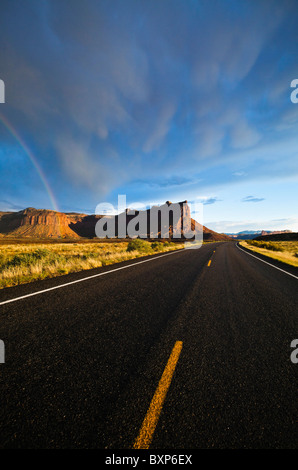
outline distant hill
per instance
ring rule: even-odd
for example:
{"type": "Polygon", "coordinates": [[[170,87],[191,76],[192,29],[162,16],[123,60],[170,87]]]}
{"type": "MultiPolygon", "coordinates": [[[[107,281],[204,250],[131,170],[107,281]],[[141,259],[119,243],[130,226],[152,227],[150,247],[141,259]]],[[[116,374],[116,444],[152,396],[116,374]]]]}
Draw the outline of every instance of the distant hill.
{"type": "Polygon", "coordinates": [[[282,234],[288,234],[293,233],[289,230],[279,231],[275,231],[262,230],[258,231],[244,231],[236,233],[227,233],[228,236],[234,239],[244,240],[249,239],[256,239],[257,237],[261,237],[269,235],[282,234]]]}
{"type": "Polygon", "coordinates": [[[254,231],[241,231],[243,232],[233,233],[226,233],[230,238],[235,239],[243,240],[248,239],[252,239],[261,234],[261,231],[256,232],[254,231]]]}
{"type": "MultiPolygon", "coordinates": [[[[62,239],[75,240],[96,238],[95,230],[96,222],[104,216],[102,215],[90,215],[75,213],[65,213],[48,210],[30,208],[17,212],[0,212],[0,238],[29,239],[38,239],[51,240],[62,239]]],[[[170,223],[169,232],[169,238],[175,239],[175,231],[181,223],[183,212],[184,210],[188,221],[188,230],[197,228],[199,231],[202,227],[195,220],[190,217],[190,210],[186,200],[180,203],[181,211],[181,218],[174,222],[170,223]]],[[[230,237],[224,234],[220,234],[211,230],[204,226],[203,229],[203,237],[205,241],[231,241],[230,237]]],[[[140,213],[137,211],[133,213],[127,209],[126,214],[127,224],[140,213]]],[[[164,238],[165,234],[163,227],[158,226],[158,238],[164,238]]],[[[150,216],[150,210],[146,210],[146,216],[149,222],[150,216]]],[[[142,237],[150,238],[150,233],[143,233],[142,237]]],[[[115,216],[116,228],[119,216],[115,216]]],[[[169,206],[173,203],[167,201],[166,205],[169,206]]]]}
{"type": "Polygon", "coordinates": [[[298,241],[298,233],[287,231],[283,231],[285,232],[280,232],[263,235],[255,238],[256,240],[269,241],[298,241]]]}

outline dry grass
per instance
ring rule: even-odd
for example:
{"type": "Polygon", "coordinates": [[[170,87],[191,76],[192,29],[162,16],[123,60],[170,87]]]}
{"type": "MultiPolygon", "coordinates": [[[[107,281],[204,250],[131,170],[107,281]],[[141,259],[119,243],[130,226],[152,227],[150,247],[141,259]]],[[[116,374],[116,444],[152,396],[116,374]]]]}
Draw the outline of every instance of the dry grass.
{"type": "Polygon", "coordinates": [[[37,280],[90,269],[112,264],[146,255],[152,255],[161,252],[170,251],[183,248],[183,244],[168,243],[144,242],[136,247],[128,242],[110,243],[81,243],[76,243],[31,244],[25,243],[0,245],[0,288],[8,287],[37,280]]]}
{"type": "Polygon", "coordinates": [[[283,241],[265,242],[253,240],[248,241],[241,241],[240,245],[249,249],[253,251],[267,256],[273,259],[283,262],[292,266],[298,267],[298,241],[283,241]]]}

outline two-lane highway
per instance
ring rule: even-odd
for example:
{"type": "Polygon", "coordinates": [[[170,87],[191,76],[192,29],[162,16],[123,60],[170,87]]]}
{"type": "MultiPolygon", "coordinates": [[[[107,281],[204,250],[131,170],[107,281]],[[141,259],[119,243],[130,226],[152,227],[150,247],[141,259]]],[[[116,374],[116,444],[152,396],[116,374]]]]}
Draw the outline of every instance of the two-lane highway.
{"type": "Polygon", "coordinates": [[[232,243],[213,243],[196,250],[186,250],[152,258],[144,263],[139,260],[0,291],[0,339],[5,342],[6,364],[0,364],[1,407],[0,412],[0,448],[104,448],[109,449],[134,448],[145,424],[151,433],[150,449],[238,448],[297,448],[297,401],[298,367],[290,361],[290,342],[298,336],[298,280],[242,252],[232,243]]]}

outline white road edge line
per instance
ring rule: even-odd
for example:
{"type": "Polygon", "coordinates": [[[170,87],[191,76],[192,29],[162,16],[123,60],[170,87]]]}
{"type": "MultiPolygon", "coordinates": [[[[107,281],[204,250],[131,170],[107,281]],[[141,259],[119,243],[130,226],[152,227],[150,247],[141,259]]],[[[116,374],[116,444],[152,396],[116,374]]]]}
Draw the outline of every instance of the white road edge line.
{"type": "Polygon", "coordinates": [[[288,275],[295,278],[296,279],[298,279],[298,277],[270,263],[266,261],[265,261],[258,257],[244,250],[236,243],[237,248],[242,251],[248,255],[249,255],[266,264],[267,264],[272,267],[287,274],[288,275]]]}
{"type": "Polygon", "coordinates": [[[184,250],[184,249],[179,249],[162,255],[153,257],[146,260],[140,261],[139,262],[117,268],[101,273],[100,273],[80,279],[63,284],[49,288],[39,291],[28,294],[12,299],[7,300],[2,302],[0,302],[0,306],[3,305],[21,300],[30,297],[61,288],[81,282],[85,281],[114,272],[125,269],[144,263],[151,261],[180,252],[184,250]]]}

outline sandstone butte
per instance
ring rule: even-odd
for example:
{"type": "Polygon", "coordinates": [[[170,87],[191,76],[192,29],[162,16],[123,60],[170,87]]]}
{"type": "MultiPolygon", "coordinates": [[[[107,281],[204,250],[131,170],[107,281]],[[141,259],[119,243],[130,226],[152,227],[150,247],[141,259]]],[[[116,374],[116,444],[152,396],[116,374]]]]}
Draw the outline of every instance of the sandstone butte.
{"type": "MultiPolygon", "coordinates": [[[[65,213],[42,209],[35,209],[31,207],[17,212],[0,212],[0,236],[1,238],[57,240],[64,239],[78,241],[84,239],[96,239],[95,225],[102,215],[89,215],[77,213],[65,213]]],[[[180,203],[181,211],[181,217],[174,222],[170,220],[170,238],[173,238],[173,234],[179,227],[183,215],[185,220],[184,230],[195,229],[200,229],[198,222],[191,218],[189,205],[185,201],[180,203]]],[[[204,241],[225,241],[232,240],[227,236],[213,231],[204,226],[203,231],[204,241]]],[[[132,216],[131,211],[127,208],[126,213],[127,223],[140,213],[136,211],[132,216]]],[[[159,237],[163,238],[165,228],[159,225],[159,237]]],[[[149,222],[149,210],[146,210],[146,216],[149,222]]],[[[146,237],[150,238],[150,233],[141,235],[146,237]]],[[[169,207],[172,203],[168,201],[166,203],[169,207]]],[[[117,215],[115,220],[117,228],[117,215]]]]}

